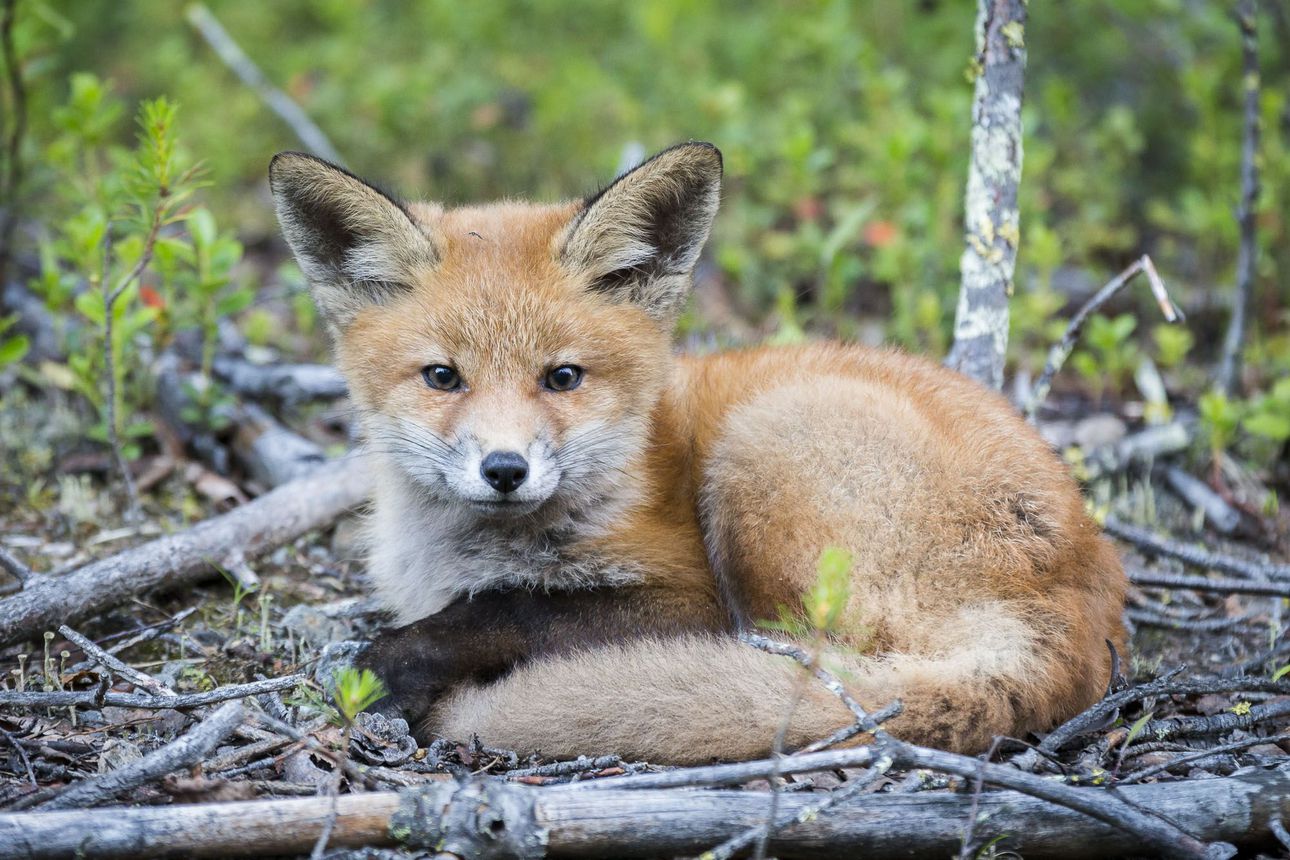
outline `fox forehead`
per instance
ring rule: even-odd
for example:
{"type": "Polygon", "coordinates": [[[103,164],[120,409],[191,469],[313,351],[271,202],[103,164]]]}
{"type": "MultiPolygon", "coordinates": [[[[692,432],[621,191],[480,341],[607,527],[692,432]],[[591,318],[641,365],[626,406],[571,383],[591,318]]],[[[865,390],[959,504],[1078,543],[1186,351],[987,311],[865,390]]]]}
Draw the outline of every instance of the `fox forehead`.
{"type": "Polygon", "coordinates": [[[579,204],[537,205],[507,202],[447,210],[427,203],[410,205],[407,212],[435,244],[437,261],[414,279],[406,296],[363,309],[337,341],[339,363],[359,389],[367,389],[375,401],[397,381],[415,377],[424,365],[443,361],[472,374],[471,382],[483,384],[527,379],[552,364],[577,363],[599,377],[624,385],[654,388],[642,377],[652,365],[656,373],[668,354],[668,336],[647,313],[633,305],[610,300],[592,290],[586,278],[560,264],[559,253],[563,234],[579,204]]]}

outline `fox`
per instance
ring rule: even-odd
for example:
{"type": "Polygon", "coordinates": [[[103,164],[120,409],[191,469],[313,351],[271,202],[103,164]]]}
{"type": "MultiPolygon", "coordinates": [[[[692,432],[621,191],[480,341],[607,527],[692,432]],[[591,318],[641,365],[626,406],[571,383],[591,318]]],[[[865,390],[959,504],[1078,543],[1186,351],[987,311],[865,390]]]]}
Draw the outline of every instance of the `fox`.
{"type": "Polygon", "coordinates": [[[598,750],[655,763],[684,764],[765,757],[780,730],[787,751],[826,737],[856,721],[848,706],[822,685],[795,686],[798,663],[741,642],[738,634],[803,603],[825,546],[851,554],[850,589],[825,659],[857,702],[871,711],[898,700],[904,709],[883,726],[895,737],[956,752],[980,752],[995,738],[1044,731],[1101,698],[1125,645],[1123,568],[1062,461],[1001,395],[929,360],[894,350],[825,341],[682,356],[673,349],[673,332],[718,209],[724,160],[712,144],[690,141],[662,151],[586,198],[551,204],[513,201],[455,208],[402,201],[345,170],[304,153],[282,152],[271,160],[270,185],[283,235],[308,281],[348,387],[374,479],[366,562],[374,595],[399,625],[378,634],[357,660],[378,675],[419,738],[479,739],[491,746],[561,758],[598,750]]]}

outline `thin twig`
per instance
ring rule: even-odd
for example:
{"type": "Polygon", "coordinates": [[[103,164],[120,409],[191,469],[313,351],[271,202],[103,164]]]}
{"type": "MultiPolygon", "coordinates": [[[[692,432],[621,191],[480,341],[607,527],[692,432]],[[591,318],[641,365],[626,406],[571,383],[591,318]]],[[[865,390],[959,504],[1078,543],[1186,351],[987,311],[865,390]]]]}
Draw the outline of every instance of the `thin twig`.
{"type": "Polygon", "coordinates": [[[82,649],[85,655],[122,678],[154,695],[173,697],[177,695],[175,691],[151,676],[132,667],[101,648],[86,637],[66,625],[60,625],[59,632],[65,638],[82,649]]]}
{"type": "Polygon", "coordinates": [[[6,169],[0,185],[0,204],[3,208],[3,226],[0,230],[0,295],[4,292],[7,282],[8,264],[12,256],[13,240],[19,218],[18,195],[23,176],[21,153],[22,142],[26,132],[27,114],[26,92],[20,62],[14,45],[13,32],[16,19],[17,0],[4,0],[3,11],[0,15],[0,51],[3,55],[10,100],[8,112],[13,120],[5,145],[7,160],[6,169]]]}
{"type": "Polygon", "coordinates": [[[1290,583],[1282,583],[1229,578],[1215,579],[1199,576],[1172,575],[1143,570],[1129,570],[1129,579],[1134,585],[1234,594],[1239,593],[1266,596],[1290,597],[1290,583]]]}
{"type": "Polygon", "coordinates": [[[106,692],[100,695],[95,691],[22,691],[0,690],[0,706],[14,708],[24,707],[33,708],[78,707],[99,708],[105,705],[146,710],[195,708],[256,695],[266,692],[291,689],[307,680],[305,675],[297,674],[262,682],[220,687],[206,692],[165,696],[106,692]]]}
{"type": "Polygon", "coordinates": [[[13,585],[0,591],[0,595],[21,591],[33,573],[30,569],[11,553],[0,546],[0,567],[12,577],[14,581],[13,585]]]}
{"type": "Polygon", "coordinates": [[[204,4],[196,3],[188,8],[187,19],[225,64],[249,87],[255,91],[269,108],[288,125],[305,146],[313,153],[338,165],[344,166],[344,160],[325,134],[291,98],[271,83],[260,69],[245,53],[204,4]]]}
{"type": "MultiPolygon", "coordinates": [[[[984,786],[984,770],[980,768],[974,780],[972,802],[967,819],[959,854],[959,860],[969,860],[976,855],[973,846],[981,796],[984,786]]],[[[987,752],[981,759],[983,765],[992,760],[1004,738],[1000,736],[996,736],[987,752]]]]}
{"type": "MultiPolygon", "coordinates": [[[[118,289],[112,289],[109,280],[111,245],[111,224],[104,230],[102,268],[100,274],[100,284],[104,305],[104,319],[103,324],[105,369],[107,380],[107,431],[114,458],[126,489],[128,501],[126,520],[137,520],[141,516],[137,489],[121,443],[118,429],[116,363],[114,336],[114,309],[117,301],[133,278],[129,276],[118,289]]],[[[160,224],[161,212],[160,207],[155,209],[144,251],[129,275],[140,274],[150,258],[160,224]]]]}
{"type": "Polygon", "coordinates": [[[16,752],[19,759],[23,765],[30,782],[35,787],[39,787],[38,781],[35,775],[29,758],[21,742],[0,726],[0,735],[16,752]]]}
{"type": "Polygon", "coordinates": [[[884,775],[887,768],[880,763],[833,790],[820,802],[807,806],[798,811],[778,815],[773,822],[748,829],[700,855],[699,860],[728,860],[745,849],[756,840],[768,837],[787,827],[813,819],[825,811],[857,796],[884,775]]]}
{"type": "Polygon", "coordinates": [[[1104,286],[1081,307],[1071,319],[1061,339],[1051,348],[1043,371],[1034,386],[1025,410],[1028,420],[1033,422],[1037,411],[1049,394],[1054,377],[1074,349],[1083,326],[1089,317],[1140,273],[1145,274],[1163,315],[1169,323],[1184,319],[1182,312],[1169,296],[1162,281],[1149,256],[1144,254],[1136,260],[1104,286]]]}
{"type": "Polygon", "coordinates": [[[72,784],[53,798],[39,805],[40,810],[67,809],[90,806],[108,801],[124,792],[177,770],[191,766],[201,761],[240,725],[245,715],[244,706],[238,702],[229,702],[177,740],[113,771],[72,784]]]}
{"type": "Polygon", "coordinates": [[[1182,543],[1179,539],[1147,530],[1123,521],[1113,515],[1107,517],[1103,525],[1105,531],[1115,537],[1126,541],[1151,554],[1175,558],[1190,566],[1220,571],[1253,579],[1284,579],[1290,582],[1290,565],[1251,561],[1209,551],[1182,543]]]}
{"type": "Polygon", "coordinates": [[[1261,132],[1260,99],[1260,75],[1258,51],[1258,0],[1241,0],[1235,12],[1241,36],[1243,63],[1242,85],[1244,102],[1241,170],[1241,196],[1236,216],[1240,232],[1235,289],[1231,313],[1216,380],[1217,390],[1230,395],[1238,388],[1249,309],[1257,267],[1257,234],[1256,211],[1260,189],[1258,154],[1261,132]]]}
{"type": "Polygon", "coordinates": [[[1046,753],[1053,753],[1062,749],[1077,736],[1105,724],[1108,718],[1123,706],[1151,697],[1166,695],[1200,695],[1237,692],[1265,692],[1290,696],[1290,681],[1275,681],[1265,678],[1224,678],[1204,680],[1176,680],[1174,672],[1164,677],[1108,696],[1057,728],[1040,743],[1039,749],[1046,753]]]}
{"type": "Polygon", "coordinates": [[[1131,773],[1118,783],[1122,785],[1133,784],[1171,769],[1179,765],[1195,762],[1218,755],[1238,751],[1262,744],[1276,744],[1290,741],[1290,734],[1281,734],[1267,737],[1252,737],[1206,749],[1199,750],[1131,773]]]}

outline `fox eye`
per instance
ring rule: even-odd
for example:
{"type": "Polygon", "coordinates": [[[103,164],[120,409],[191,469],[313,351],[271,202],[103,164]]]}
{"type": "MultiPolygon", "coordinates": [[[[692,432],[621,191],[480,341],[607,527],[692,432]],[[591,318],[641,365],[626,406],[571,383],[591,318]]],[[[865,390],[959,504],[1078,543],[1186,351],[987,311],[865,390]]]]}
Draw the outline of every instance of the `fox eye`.
{"type": "Polygon", "coordinates": [[[583,379],[583,369],[575,365],[562,365],[549,371],[544,380],[545,387],[554,391],[567,391],[577,388],[583,379]]]}
{"type": "Polygon", "coordinates": [[[422,376],[428,386],[433,389],[445,391],[455,390],[461,388],[461,380],[457,371],[452,367],[445,365],[429,365],[422,369],[422,376]]]}

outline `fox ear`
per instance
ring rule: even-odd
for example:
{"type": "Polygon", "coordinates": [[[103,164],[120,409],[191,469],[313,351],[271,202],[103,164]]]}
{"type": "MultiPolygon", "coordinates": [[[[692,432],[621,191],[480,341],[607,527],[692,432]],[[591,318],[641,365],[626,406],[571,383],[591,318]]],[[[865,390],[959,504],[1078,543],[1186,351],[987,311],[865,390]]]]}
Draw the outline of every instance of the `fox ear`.
{"type": "Polygon", "coordinates": [[[591,278],[592,287],[618,300],[634,302],[660,321],[669,320],[680,310],[690,287],[691,275],[718,209],[723,157],[712,144],[693,142],[670,147],[619,178],[585,203],[561,236],[560,256],[565,265],[591,278]]]}
{"type": "Polygon", "coordinates": [[[339,167],[312,156],[285,151],[272,158],[269,174],[278,219],[287,241],[311,285],[318,306],[332,331],[343,330],[363,307],[387,301],[410,288],[418,272],[434,264],[436,255],[433,245],[402,204],[339,167]]]}

